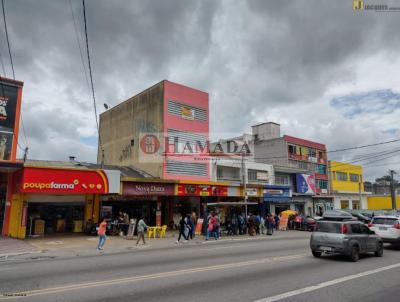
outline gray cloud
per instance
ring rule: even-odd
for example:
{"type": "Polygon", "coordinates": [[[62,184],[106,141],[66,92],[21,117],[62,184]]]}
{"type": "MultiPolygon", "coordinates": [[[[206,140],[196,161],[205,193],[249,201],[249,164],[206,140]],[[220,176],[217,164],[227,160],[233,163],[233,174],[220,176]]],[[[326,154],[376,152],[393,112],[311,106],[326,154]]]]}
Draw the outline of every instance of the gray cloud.
{"type": "MultiPolygon", "coordinates": [[[[397,94],[400,90],[398,83],[385,83],[369,80],[377,70],[385,71],[380,63],[371,63],[370,74],[360,72],[370,58],[380,55],[394,64],[400,64],[398,51],[400,44],[400,20],[397,13],[354,12],[349,1],[231,1],[160,0],[144,1],[87,1],[88,30],[95,87],[99,113],[103,110],[102,103],[114,105],[163,79],[167,79],[210,92],[211,129],[216,132],[230,132],[237,134],[249,130],[252,124],[271,120],[282,123],[282,132],[327,143],[330,149],[359,145],[395,137],[399,133],[383,131],[394,128],[395,117],[391,115],[372,121],[365,115],[361,114],[351,121],[347,120],[340,111],[330,106],[331,99],[357,93],[365,93],[381,89],[391,89],[397,94]]],[[[84,144],[80,138],[96,137],[96,133],[91,96],[84,75],[68,0],[61,1],[39,0],[5,1],[17,78],[24,81],[23,114],[31,149],[30,156],[40,158],[63,159],[69,152],[92,161],[96,160],[96,149],[84,144]]],[[[78,27],[79,39],[84,47],[82,2],[71,0],[78,27]]],[[[8,62],[3,32],[0,32],[0,51],[4,60],[8,62]]],[[[384,167],[379,170],[368,169],[372,178],[377,173],[384,173],[384,167]]]]}

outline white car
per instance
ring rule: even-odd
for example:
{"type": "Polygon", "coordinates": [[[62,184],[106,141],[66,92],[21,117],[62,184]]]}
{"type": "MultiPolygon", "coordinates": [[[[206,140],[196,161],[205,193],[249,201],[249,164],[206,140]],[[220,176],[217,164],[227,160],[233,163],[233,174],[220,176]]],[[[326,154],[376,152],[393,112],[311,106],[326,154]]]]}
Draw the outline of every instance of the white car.
{"type": "Polygon", "coordinates": [[[368,225],[370,229],[374,231],[377,235],[381,237],[384,242],[395,244],[400,244],[400,216],[374,216],[372,220],[368,225]]]}

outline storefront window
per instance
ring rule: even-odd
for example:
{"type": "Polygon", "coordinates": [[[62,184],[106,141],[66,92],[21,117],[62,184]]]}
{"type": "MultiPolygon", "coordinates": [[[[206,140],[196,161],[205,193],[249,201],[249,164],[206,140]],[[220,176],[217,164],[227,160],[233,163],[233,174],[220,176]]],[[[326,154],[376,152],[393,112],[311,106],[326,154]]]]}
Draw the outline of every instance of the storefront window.
{"type": "Polygon", "coordinates": [[[352,208],[356,210],[359,210],[360,208],[360,201],[358,200],[353,200],[352,203],[352,208]]]}
{"type": "Polygon", "coordinates": [[[347,200],[341,200],[341,209],[349,209],[349,201],[347,200]]]}

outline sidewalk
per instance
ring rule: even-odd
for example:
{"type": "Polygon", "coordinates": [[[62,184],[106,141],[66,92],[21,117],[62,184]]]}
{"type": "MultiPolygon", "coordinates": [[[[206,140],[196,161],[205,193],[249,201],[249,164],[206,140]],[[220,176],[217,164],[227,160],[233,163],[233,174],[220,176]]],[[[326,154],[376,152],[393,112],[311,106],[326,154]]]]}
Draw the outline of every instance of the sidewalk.
{"type": "MultiPolygon", "coordinates": [[[[58,258],[82,256],[87,256],[103,254],[110,254],[127,252],[135,250],[150,249],[176,248],[178,246],[182,246],[206,244],[217,244],[230,241],[232,242],[250,240],[271,240],[297,238],[308,238],[310,232],[292,231],[278,231],[272,236],[250,236],[246,235],[234,236],[225,236],[218,240],[211,239],[206,242],[204,236],[196,236],[193,240],[189,240],[189,242],[176,244],[178,233],[169,231],[166,238],[146,238],[146,246],[142,242],[136,247],[136,235],[133,240],[118,236],[108,236],[103,251],[100,252],[96,249],[98,241],[98,237],[79,234],[66,234],[41,238],[31,238],[23,240],[11,239],[6,240],[16,241],[15,246],[9,250],[10,256],[14,255],[13,259],[23,260],[49,258],[58,258]],[[22,246],[17,249],[18,245],[22,246]]],[[[4,260],[4,255],[0,249],[0,260],[4,260]]]]}
{"type": "Polygon", "coordinates": [[[23,240],[15,239],[7,237],[0,236],[0,257],[6,257],[18,255],[27,254],[38,252],[41,251],[36,247],[23,240]]]}

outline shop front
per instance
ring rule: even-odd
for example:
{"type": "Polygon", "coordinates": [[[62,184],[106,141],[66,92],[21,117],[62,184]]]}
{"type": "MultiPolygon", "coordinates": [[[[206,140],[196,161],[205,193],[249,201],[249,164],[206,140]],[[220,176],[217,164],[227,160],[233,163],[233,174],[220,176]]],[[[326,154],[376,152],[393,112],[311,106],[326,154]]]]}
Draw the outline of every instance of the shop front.
{"type": "Polygon", "coordinates": [[[275,185],[265,185],[263,192],[263,199],[265,204],[265,208],[267,212],[271,213],[278,214],[286,210],[295,210],[293,201],[292,200],[292,192],[289,186],[275,185]]]}
{"type": "Polygon", "coordinates": [[[106,216],[110,219],[117,220],[120,213],[126,213],[130,219],[140,219],[141,217],[145,217],[148,225],[153,226],[170,225],[169,213],[173,203],[175,192],[175,184],[166,182],[154,181],[149,180],[143,181],[126,181],[122,180],[122,196],[113,197],[111,196],[102,196],[102,206],[101,210],[104,216],[106,216]]]}
{"type": "Polygon", "coordinates": [[[91,222],[98,222],[100,206],[99,196],[105,194],[119,193],[120,171],[58,168],[25,167],[14,175],[14,192],[10,205],[9,214],[6,218],[7,235],[12,237],[23,238],[27,236],[40,236],[58,233],[82,233],[86,225],[91,222]]]}

